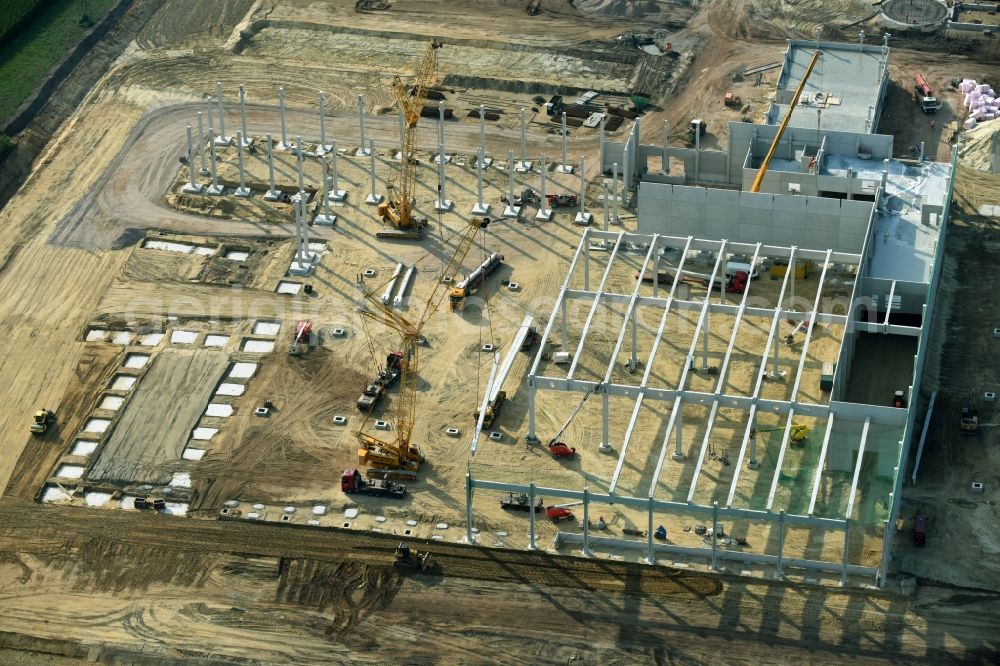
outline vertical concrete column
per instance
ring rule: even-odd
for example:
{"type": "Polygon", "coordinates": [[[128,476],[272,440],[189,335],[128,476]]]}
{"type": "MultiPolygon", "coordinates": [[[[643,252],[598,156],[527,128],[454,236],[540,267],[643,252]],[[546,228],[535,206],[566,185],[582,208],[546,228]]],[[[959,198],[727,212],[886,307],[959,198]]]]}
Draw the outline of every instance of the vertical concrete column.
{"type": "Polygon", "coordinates": [[[197,194],[202,192],[202,187],[197,183],[195,173],[192,128],[189,124],[186,128],[187,144],[187,164],[189,175],[189,183],[181,189],[183,192],[188,193],[197,194]]]}
{"type": "Polygon", "coordinates": [[[684,421],[683,414],[683,403],[682,398],[678,397],[675,401],[674,409],[678,411],[675,421],[674,431],[675,439],[675,449],[672,455],[674,460],[683,460],[685,456],[683,450],[683,425],[684,421]]]}
{"type": "Polygon", "coordinates": [[[466,526],[466,542],[470,544],[474,543],[473,522],[472,504],[473,498],[473,481],[471,472],[467,472],[466,477],[466,526]]]}
{"type": "Polygon", "coordinates": [[[289,146],[287,139],[285,116],[285,95],[283,86],[279,86],[278,92],[279,108],[280,129],[281,133],[281,141],[278,145],[279,150],[287,150],[289,146]]]}
{"type": "Polygon", "coordinates": [[[589,544],[589,490],[586,486],[583,490],[583,496],[582,500],[583,506],[583,522],[582,526],[583,530],[583,537],[582,552],[586,557],[591,555],[589,544]]]}
{"type": "Polygon", "coordinates": [[[603,175],[604,171],[605,145],[605,114],[602,114],[600,119],[599,130],[599,173],[603,175]]]}
{"type": "MultiPolygon", "coordinates": [[[[363,94],[358,96],[359,133],[360,137],[359,142],[359,148],[356,154],[358,156],[365,156],[367,153],[365,147],[367,141],[365,131],[365,99],[363,94]]],[[[404,160],[407,156],[403,156],[404,160]]]]}
{"type": "Polygon", "coordinates": [[[529,430],[526,440],[528,442],[537,442],[537,437],[535,431],[536,412],[535,405],[535,395],[537,390],[532,377],[528,377],[528,408],[529,430]]]}
{"type": "Polygon", "coordinates": [[[338,155],[337,142],[333,138],[329,153],[331,156],[331,163],[330,167],[331,175],[331,183],[328,197],[335,202],[343,202],[346,198],[346,191],[339,188],[338,177],[338,155]]]}
{"type": "Polygon", "coordinates": [[[435,209],[439,212],[446,212],[451,210],[453,206],[453,202],[447,199],[446,194],[446,181],[445,170],[447,161],[444,152],[444,146],[442,143],[441,148],[440,159],[438,163],[438,199],[435,205],[435,209]]]}
{"type": "Polygon", "coordinates": [[[279,196],[279,192],[276,190],[275,181],[273,155],[273,141],[272,136],[269,132],[266,136],[267,144],[268,169],[269,179],[269,190],[264,196],[265,200],[276,200],[279,196]]]}
{"type": "MultiPolygon", "coordinates": [[[[208,128],[214,128],[213,115],[213,99],[211,95],[206,96],[207,113],[206,120],[208,128]]],[[[210,138],[213,142],[215,138],[214,134],[210,138]]]]}
{"type": "Polygon", "coordinates": [[[702,370],[706,372],[709,367],[708,362],[708,352],[710,332],[710,310],[706,308],[705,315],[705,324],[703,334],[703,353],[702,370]]]}
{"type": "Polygon", "coordinates": [[[774,377],[778,377],[779,367],[779,352],[781,336],[780,335],[780,320],[782,313],[782,309],[779,303],[777,317],[779,322],[775,329],[774,339],[772,343],[773,349],[773,373],[774,377]]]}
{"type": "Polygon", "coordinates": [[[205,147],[205,136],[203,126],[203,116],[200,110],[197,114],[197,120],[199,141],[200,167],[200,175],[205,176],[209,174],[206,164],[205,147]]]}
{"type": "Polygon", "coordinates": [[[245,98],[245,88],[244,84],[240,84],[239,88],[240,92],[241,125],[243,139],[244,141],[244,149],[252,143],[247,128],[245,98]]]}
{"type": "Polygon", "coordinates": [[[841,586],[846,586],[848,582],[849,552],[850,538],[850,525],[851,521],[848,517],[845,521],[844,534],[844,544],[842,565],[841,580],[840,582],[841,586]]]}
{"type": "Polygon", "coordinates": [[[531,170],[531,166],[526,159],[526,110],[521,107],[519,116],[520,122],[520,159],[516,167],[519,172],[524,173],[531,170]]]}
{"type": "Polygon", "coordinates": [[[316,154],[320,156],[324,155],[329,151],[330,147],[326,142],[325,121],[325,93],[321,90],[318,96],[319,110],[320,144],[317,149],[316,154]]]}
{"type": "Polygon", "coordinates": [[[627,142],[623,150],[623,196],[627,198],[628,194],[631,190],[633,170],[631,166],[629,145],[627,142]]]}
{"type": "Polygon", "coordinates": [[[251,189],[246,187],[245,180],[244,160],[243,156],[244,144],[244,136],[242,131],[237,131],[237,150],[239,177],[239,185],[234,194],[239,197],[249,197],[251,194],[251,189]]]}
{"type": "Polygon", "coordinates": [[[920,145],[920,149],[919,160],[921,163],[924,161],[925,153],[925,142],[921,140],[920,145]]]}
{"type": "Polygon", "coordinates": [[[607,178],[602,181],[603,187],[603,230],[607,233],[609,222],[609,188],[607,178]]]}
{"type": "Polygon", "coordinates": [[[481,163],[484,158],[485,154],[485,109],[484,105],[480,104],[479,109],[479,118],[480,140],[480,154],[479,159],[481,163]]]}
{"type": "Polygon", "coordinates": [[[546,221],[552,218],[552,211],[548,202],[546,188],[547,168],[546,157],[543,153],[540,158],[540,190],[539,209],[535,216],[536,220],[542,220],[546,221]]]}
{"type": "Polygon", "coordinates": [[[326,154],[320,157],[323,212],[314,218],[314,224],[328,226],[332,226],[336,223],[337,215],[331,213],[329,205],[330,198],[329,184],[327,175],[329,167],[326,154]]]}
{"type": "Polygon", "coordinates": [[[610,397],[609,393],[602,386],[602,442],[598,450],[610,450],[610,437],[609,433],[610,413],[610,407],[609,403],[610,397]]]}
{"type": "Polygon", "coordinates": [[[556,169],[557,172],[563,174],[572,173],[573,167],[568,164],[567,151],[567,131],[566,114],[564,111],[561,115],[561,138],[562,158],[561,162],[556,169]]]}
{"type": "Polygon", "coordinates": [[[529,543],[528,550],[536,550],[536,527],[535,504],[536,495],[535,490],[535,485],[532,481],[529,485],[529,543]]]}
{"type": "Polygon", "coordinates": [[[447,158],[445,148],[445,131],[444,127],[445,117],[445,108],[443,99],[438,101],[439,125],[439,150],[435,160],[439,162],[444,162],[447,158]]]}
{"type": "MultiPolygon", "coordinates": [[[[370,140],[368,152],[370,159],[370,172],[371,188],[369,196],[366,199],[366,203],[370,205],[376,205],[381,203],[382,195],[377,192],[376,161],[376,156],[374,140],[370,140]]],[[[364,152],[363,147],[358,150],[364,152]]],[[[402,159],[406,159],[405,155],[402,159]]]]}
{"type": "Polygon", "coordinates": [[[785,510],[779,511],[778,532],[777,557],[775,578],[779,579],[783,578],[783,551],[785,536],[785,510]]]}
{"type": "Polygon", "coordinates": [[[484,202],[483,187],[484,148],[480,145],[476,162],[477,180],[477,201],[472,208],[472,214],[477,215],[487,215],[490,211],[490,204],[484,202]]]}
{"type": "Polygon", "coordinates": [[[638,320],[637,322],[638,305],[633,310],[631,321],[631,351],[630,362],[633,367],[636,367],[638,362],[637,353],[637,338],[638,320]]]}
{"type": "Polygon", "coordinates": [[[296,140],[297,170],[299,191],[300,195],[304,197],[304,168],[303,170],[304,153],[302,149],[301,136],[297,135],[296,140]]]}
{"type": "Polygon", "coordinates": [[[713,499],[712,508],[712,540],[711,545],[712,549],[711,554],[711,561],[710,568],[714,571],[718,569],[717,560],[717,549],[718,513],[718,501],[713,499]]]}
{"type": "MultiPolygon", "coordinates": [[[[654,500],[649,496],[647,510],[647,550],[646,563],[650,565],[655,565],[656,563],[653,538],[654,534],[654,500]]],[[[653,483],[655,484],[655,479],[653,483]]]]}
{"type": "Polygon", "coordinates": [[[579,169],[580,189],[578,202],[579,206],[579,210],[574,221],[576,224],[589,225],[592,217],[590,213],[586,212],[585,207],[586,182],[585,179],[585,158],[581,155],[580,160],[579,169]]]}
{"type": "Polygon", "coordinates": [[[214,128],[209,126],[209,146],[210,158],[211,184],[208,190],[208,194],[215,195],[222,195],[225,189],[219,184],[217,176],[217,167],[216,148],[214,128]]]}
{"type": "Polygon", "coordinates": [[[228,145],[232,142],[232,138],[225,135],[224,118],[223,95],[222,86],[221,82],[216,82],[216,97],[218,109],[220,128],[220,134],[216,141],[223,145],[228,145]]]}
{"type": "Polygon", "coordinates": [[[615,225],[620,225],[619,208],[618,170],[618,163],[613,163],[613,186],[612,191],[614,199],[614,210],[612,220],[615,225]]]}
{"type": "Polygon", "coordinates": [[[515,182],[515,178],[514,174],[515,170],[514,155],[512,150],[509,150],[507,162],[508,182],[507,203],[503,212],[503,217],[508,218],[518,218],[520,215],[521,207],[515,204],[515,196],[514,192],[515,182]]]}
{"type": "Polygon", "coordinates": [[[669,142],[669,124],[664,114],[663,129],[663,150],[661,162],[662,162],[662,172],[668,175],[670,170],[668,146],[669,142]]]}
{"type": "Polygon", "coordinates": [[[701,149],[700,145],[701,141],[701,121],[699,120],[696,125],[695,132],[695,183],[700,182],[700,155],[701,149]]]}

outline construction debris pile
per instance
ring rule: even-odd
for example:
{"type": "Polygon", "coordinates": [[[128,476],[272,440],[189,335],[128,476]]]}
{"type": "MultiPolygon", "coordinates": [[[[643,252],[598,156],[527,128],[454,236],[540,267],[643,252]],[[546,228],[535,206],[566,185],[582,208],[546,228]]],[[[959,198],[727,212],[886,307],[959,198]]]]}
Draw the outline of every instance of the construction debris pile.
{"type": "Polygon", "coordinates": [[[959,85],[959,91],[965,94],[964,103],[969,112],[969,116],[964,123],[964,128],[968,130],[974,128],[978,123],[994,119],[1000,114],[1000,101],[992,87],[985,83],[979,84],[973,79],[964,79],[959,85]]]}

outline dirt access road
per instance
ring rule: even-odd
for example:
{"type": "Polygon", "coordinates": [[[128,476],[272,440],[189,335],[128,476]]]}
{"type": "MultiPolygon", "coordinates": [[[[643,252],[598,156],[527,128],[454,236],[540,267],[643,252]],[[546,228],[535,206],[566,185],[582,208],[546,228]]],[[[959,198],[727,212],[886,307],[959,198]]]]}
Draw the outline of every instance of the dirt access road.
{"type": "Polygon", "coordinates": [[[390,566],[395,537],[336,530],[312,530],[240,522],[172,521],[167,531],[160,515],[40,506],[17,498],[0,499],[0,622],[7,646],[97,658],[184,660],[319,663],[578,663],[582,664],[839,662],[988,663],[997,654],[998,596],[924,587],[914,598],[742,579],[583,558],[555,558],[543,553],[485,549],[435,542],[427,544],[439,566],[431,575],[402,577],[390,566]]]}

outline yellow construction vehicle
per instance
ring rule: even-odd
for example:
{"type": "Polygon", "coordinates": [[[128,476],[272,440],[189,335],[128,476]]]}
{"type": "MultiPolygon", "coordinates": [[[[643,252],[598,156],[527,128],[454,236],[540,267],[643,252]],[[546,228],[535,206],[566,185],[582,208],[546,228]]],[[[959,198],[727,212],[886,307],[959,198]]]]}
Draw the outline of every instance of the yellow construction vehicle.
{"type": "Polygon", "coordinates": [[[392,88],[404,120],[404,130],[401,138],[399,179],[397,185],[390,184],[388,200],[380,204],[377,209],[383,221],[391,225],[395,229],[376,232],[377,237],[411,239],[420,239],[427,220],[417,220],[413,214],[413,199],[416,188],[416,157],[417,126],[426,98],[428,89],[433,85],[436,66],[436,51],[442,44],[434,39],[428,46],[416,68],[415,79],[409,92],[399,76],[394,76],[392,88]]]}
{"type": "MultiPolygon", "coordinates": [[[[398,398],[396,402],[395,439],[386,441],[363,432],[368,417],[355,434],[361,446],[359,450],[359,465],[376,468],[395,479],[415,480],[418,467],[425,459],[418,446],[411,445],[410,439],[412,434],[416,409],[416,384],[418,369],[418,350],[424,326],[436,312],[474,242],[477,233],[486,230],[490,222],[488,218],[473,218],[463,231],[459,233],[457,246],[442,274],[442,278],[431,291],[419,319],[412,321],[382,302],[381,293],[388,282],[366,292],[364,297],[369,304],[360,311],[364,319],[379,323],[397,332],[402,341],[398,398]]],[[[364,328],[373,357],[377,362],[371,335],[366,324],[364,328]]]]}
{"type": "Polygon", "coordinates": [[[804,424],[793,424],[790,426],[782,426],[770,428],[751,428],[749,434],[751,440],[755,439],[757,434],[767,432],[776,432],[789,429],[789,442],[791,446],[795,447],[804,445],[812,428],[804,424]]]}
{"type": "Polygon", "coordinates": [[[973,435],[978,433],[979,429],[979,424],[978,411],[975,405],[974,399],[971,395],[969,402],[961,407],[960,418],[960,433],[963,435],[973,435]]]}
{"type": "Polygon", "coordinates": [[[43,434],[48,431],[49,426],[55,422],[55,413],[47,409],[43,409],[36,412],[30,427],[30,432],[33,434],[43,434]]]}
{"type": "Polygon", "coordinates": [[[399,543],[396,547],[394,564],[400,568],[421,571],[427,571],[433,564],[431,552],[425,551],[419,551],[403,543],[399,543]]]}

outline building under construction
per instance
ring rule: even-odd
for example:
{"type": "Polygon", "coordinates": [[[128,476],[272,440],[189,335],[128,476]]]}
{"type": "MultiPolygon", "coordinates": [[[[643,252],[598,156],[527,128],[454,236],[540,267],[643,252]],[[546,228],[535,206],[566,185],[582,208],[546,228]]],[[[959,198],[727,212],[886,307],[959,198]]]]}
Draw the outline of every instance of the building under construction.
{"type": "Polygon", "coordinates": [[[791,40],[766,123],[730,122],[728,150],[675,147],[639,144],[638,120],[625,142],[606,142],[601,170],[623,172],[625,196],[638,208],[638,231],[584,231],[527,375],[529,443],[549,440],[538,423],[539,410],[579,404],[600,424],[599,433],[575,433],[589,445],[579,475],[498,479],[491,469],[469,470],[469,508],[478,490],[514,492],[583,506],[582,531],[560,531],[558,543],[580,543],[584,553],[597,548],[640,549],[649,561],[692,558],[737,568],[763,566],[779,576],[792,570],[866,577],[883,583],[890,563],[904,475],[916,475],[931,396],[920,391],[955,164],[893,159],[893,136],[875,134],[888,80],[889,46],[862,43],[854,44],[791,40]],[[620,538],[591,533],[591,515],[623,511],[630,526],[620,538]],[[815,51],[820,51],[806,85],[799,85],[815,51]],[[801,92],[787,127],[780,124],[801,92]],[[646,167],[650,158],[663,164],[659,172],[646,167]],[[767,156],[766,174],[753,189],[767,156]],[[668,167],[682,161],[683,175],[668,167]]]}

